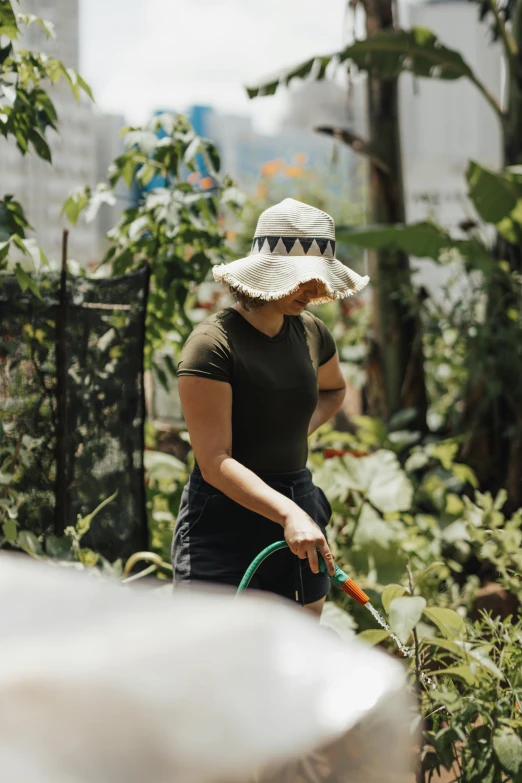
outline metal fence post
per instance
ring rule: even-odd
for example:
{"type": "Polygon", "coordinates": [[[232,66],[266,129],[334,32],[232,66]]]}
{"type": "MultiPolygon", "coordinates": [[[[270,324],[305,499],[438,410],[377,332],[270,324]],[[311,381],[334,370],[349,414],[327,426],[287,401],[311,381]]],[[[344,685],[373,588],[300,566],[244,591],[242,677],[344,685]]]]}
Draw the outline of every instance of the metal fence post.
{"type": "Polygon", "coordinates": [[[56,374],[57,380],[56,389],[57,411],[56,450],[55,514],[54,533],[58,536],[62,536],[66,527],[68,506],[67,501],[67,384],[68,377],[67,356],[67,256],[68,230],[64,228],[62,239],[62,262],[60,279],[59,300],[56,312],[56,374]]]}

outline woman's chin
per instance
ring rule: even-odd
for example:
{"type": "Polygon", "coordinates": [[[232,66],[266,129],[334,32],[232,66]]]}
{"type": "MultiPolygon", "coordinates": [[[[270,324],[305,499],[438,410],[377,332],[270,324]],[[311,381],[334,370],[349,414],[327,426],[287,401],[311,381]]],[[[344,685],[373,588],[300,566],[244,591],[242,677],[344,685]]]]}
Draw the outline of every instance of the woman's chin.
{"type": "Polygon", "coordinates": [[[288,314],[297,315],[301,313],[305,308],[306,304],[296,301],[293,302],[288,305],[288,314]]]}

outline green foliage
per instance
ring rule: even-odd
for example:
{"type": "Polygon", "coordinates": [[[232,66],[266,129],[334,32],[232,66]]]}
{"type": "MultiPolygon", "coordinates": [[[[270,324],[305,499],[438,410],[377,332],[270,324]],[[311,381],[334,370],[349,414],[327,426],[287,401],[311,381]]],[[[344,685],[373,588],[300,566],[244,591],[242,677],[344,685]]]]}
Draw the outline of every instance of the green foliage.
{"type": "MultiPolygon", "coordinates": [[[[429,437],[421,441],[419,435],[401,429],[393,430],[368,416],[357,419],[360,428],[356,434],[335,432],[323,426],[312,443],[310,462],[315,481],[325,490],[333,509],[333,532],[336,561],[378,599],[380,592],[385,609],[389,609],[390,602],[402,596],[408,588],[408,563],[421,580],[424,596],[437,596],[437,602],[445,608],[468,607],[477,583],[473,578],[462,586],[460,576],[464,567],[474,553],[462,495],[476,487],[476,478],[470,468],[456,461],[459,441],[429,437]]],[[[369,617],[358,612],[357,617],[363,628],[369,627],[369,617]]],[[[404,426],[398,417],[394,426],[404,426]]],[[[342,605],[347,605],[343,596],[338,597],[342,605]]]]}
{"type": "Polygon", "coordinates": [[[422,617],[426,602],[424,598],[417,596],[403,596],[394,598],[390,603],[389,608],[389,621],[391,627],[403,644],[407,643],[413,630],[417,625],[422,617]]]}
{"type": "Polygon", "coordinates": [[[187,465],[169,454],[149,449],[144,453],[144,461],[146,473],[146,497],[150,536],[150,546],[152,551],[160,555],[164,560],[169,561],[173,533],[181,499],[181,495],[188,478],[188,470],[187,465]]]}
{"type": "MultiPolygon", "coordinates": [[[[93,518],[118,495],[117,491],[103,501],[89,514],[85,516],[78,515],[76,525],[66,527],[63,537],[52,533],[37,535],[30,530],[18,529],[17,518],[17,504],[23,501],[14,488],[14,475],[0,473],[5,480],[4,489],[13,484],[12,494],[4,490],[4,497],[0,501],[0,518],[5,520],[2,525],[3,538],[0,538],[0,548],[6,545],[11,549],[19,549],[36,559],[60,561],[64,565],[71,564],[88,569],[100,566],[106,575],[116,577],[122,574],[122,563],[118,560],[111,564],[98,553],[87,547],[82,547],[81,543],[84,536],[89,532],[93,518]]],[[[28,436],[24,435],[19,440],[20,447],[16,455],[20,466],[30,465],[26,452],[35,448],[38,444],[32,443],[28,436]]]]}
{"type": "Polygon", "coordinates": [[[490,250],[477,235],[465,240],[454,238],[445,230],[434,223],[426,221],[415,224],[391,226],[387,225],[378,225],[362,229],[342,230],[341,236],[349,244],[367,249],[374,249],[391,248],[404,251],[410,255],[422,258],[429,258],[439,263],[443,263],[444,256],[450,251],[462,258],[470,269],[482,269],[492,263],[490,250]]]}
{"type": "Polygon", "coordinates": [[[143,192],[138,204],[125,209],[118,223],[107,235],[110,246],[102,262],[110,265],[114,275],[123,274],[146,262],[152,268],[147,320],[146,366],[154,368],[161,382],[168,387],[168,376],[154,357],[161,348],[169,375],[176,373],[172,357],[176,358],[193,325],[188,314],[195,301],[197,286],[206,279],[212,264],[230,259],[231,253],[225,242],[225,231],[222,225],[221,211],[226,208],[236,210],[242,202],[241,194],[229,178],[221,176],[219,158],[216,148],[211,142],[198,136],[184,117],[164,114],[155,118],[143,128],[125,128],[124,135],[126,150],[110,167],[108,182],[99,184],[94,190],[86,187],[71,194],[64,205],[63,211],[74,224],[84,210],[88,220],[93,220],[103,202],[113,202],[116,189],[121,180],[130,187],[135,180],[142,187],[158,177],[159,186],[143,192]],[[198,155],[204,160],[208,176],[198,180],[198,155]]]}
{"type": "MultiPolygon", "coordinates": [[[[15,46],[23,29],[37,23],[45,32],[48,37],[54,37],[53,25],[33,14],[15,13],[11,0],[2,0],[0,7],[0,33],[4,38],[5,45],[0,49],[0,134],[6,139],[14,139],[21,155],[32,153],[51,164],[51,152],[46,135],[49,129],[57,130],[58,119],[56,110],[47,87],[64,80],[78,101],[82,91],[92,99],[90,88],[75,70],[67,67],[59,60],[42,53],[34,52],[15,46]]],[[[20,203],[11,195],[6,195],[0,201],[0,272],[6,268],[11,250],[18,251],[17,258],[22,254],[25,262],[23,267],[18,260],[13,262],[13,267],[22,291],[29,289],[34,296],[41,297],[37,281],[26,270],[39,270],[41,264],[47,264],[47,259],[35,240],[26,238],[26,230],[31,228],[20,203]]]]}
{"type": "Polygon", "coordinates": [[[31,149],[39,157],[51,163],[51,152],[45,135],[49,128],[57,130],[57,114],[53,103],[45,87],[46,82],[56,83],[62,79],[66,81],[78,101],[82,90],[92,98],[91,90],[78,73],[55,58],[42,54],[14,47],[14,43],[19,37],[21,27],[36,23],[44,29],[48,37],[54,34],[52,25],[31,14],[14,14],[11,2],[4,2],[1,12],[0,25],[1,34],[10,40],[0,51],[0,83],[3,93],[0,99],[0,132],[5,138],[13,137],[20,152],[24,155],[31,149]]]}
{"type": "Polygon", "coordinates": [[[410,30],[394,29],[380,30],[365,39],[356,41],[341,51],[333,54],[314,57],[287,71],[276,79],[261,85],[247,88],[247,92],[250,98],[275,94],[279,85],[287,85],[297,78],[304,79],[312,75],[317,79],[325,78],[327,71],[333,60],[340,64],[352,65],[376,77],[384,79],[392,79],[404,72],[412,72],[415,76],[451,80],[466,78],[476,86],[497,113],[502,113],[496,100],[479,80],[459,52],[443,46],[434,33],[424,28],[414,27],[410,30]]]}
{"type": "Polygon", "coordinates": [[[477,557],[493,566],[499,582],[522,603],[522,508],[516,511],[508,518],[501,512],[507,498],[507,493],[502,489],[495,498],[489,493],[476,492],[474,504],[469,498],[464,498],[463,520],[465,521],[471,548],[477,557]]]}
{"type": "Polygon", "coordinates": [[[457,781],[473,783],[486,780],[499,783],[506,780],[520,781],[522,768],[522,716],[520,710],[522,682],[522,623],[484,617],[479,622],[465,625],[460,640],[449,643],[440,639],[423,639],[420,646],[420,654],[437,688],[423,691],[422,702],[424,717],[424,746],[422,750],[422,769],[427,776],[442,769],[453,770],[457,781]]]}

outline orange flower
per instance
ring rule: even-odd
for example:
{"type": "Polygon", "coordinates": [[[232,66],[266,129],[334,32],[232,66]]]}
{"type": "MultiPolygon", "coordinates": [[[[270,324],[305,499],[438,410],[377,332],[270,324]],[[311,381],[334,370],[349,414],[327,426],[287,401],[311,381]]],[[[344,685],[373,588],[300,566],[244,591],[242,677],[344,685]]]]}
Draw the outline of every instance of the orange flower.
{"type": "Polygon", "coordinates": [[[200,178],[200,174],[196,171],[197,172],[192,172],[188,175],[187,180],[188,184],[194,185],[197,183],[200,178]]]}
{"type": "Polygon", "coordinates": [[[324,459],[329,459],[337,457],[341,457],[348,454],[357,458],[368,456],[370,452],[359,451],[355,450],[343,449],[325,448],[323,452],[324,459]]]}
{"type": "Polygon", "coordinates": [[[213,188],[215,184],[213,178],[209,176],[203,178],[199,181],[199,185],[202,190],[209,190],[213,188]]]}
{"type": "Polygon", "coordinates": [[[266,177],[270,177],[274,176],[281,170],[283,161],[280,159],[276,160],[268,161],[263,164],[261,168],[261,175],[266,177]]]}
{"type": "Polygon", "coordinates": [[[284,166],[284,174],[289,177],[293,177],[293,178],[302,176],[304,172],[302,166],[284,166]]]}

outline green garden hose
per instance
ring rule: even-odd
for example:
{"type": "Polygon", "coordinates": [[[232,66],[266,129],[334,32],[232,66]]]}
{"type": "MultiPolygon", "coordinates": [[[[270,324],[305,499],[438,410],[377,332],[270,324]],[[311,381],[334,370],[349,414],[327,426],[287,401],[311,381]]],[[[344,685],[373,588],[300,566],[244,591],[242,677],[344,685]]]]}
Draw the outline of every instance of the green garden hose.
{"type": "MultiPolygon", "coordinates": [[[[322,557],[318,552],[319,564],[320,570],[328,575],[331,580],[343,591],[363,606],[370,601],[368,597],[356,583],[341,569],[336,564],[334,574],[330,575],[322,557]]],[[[287,542],[283,540],[271,544],[259,553],[247,569],[238,587],[237,594],[244,592],[248,587],[257,569],[265,559],[275,552],[288,546],[287,542]]]]}

